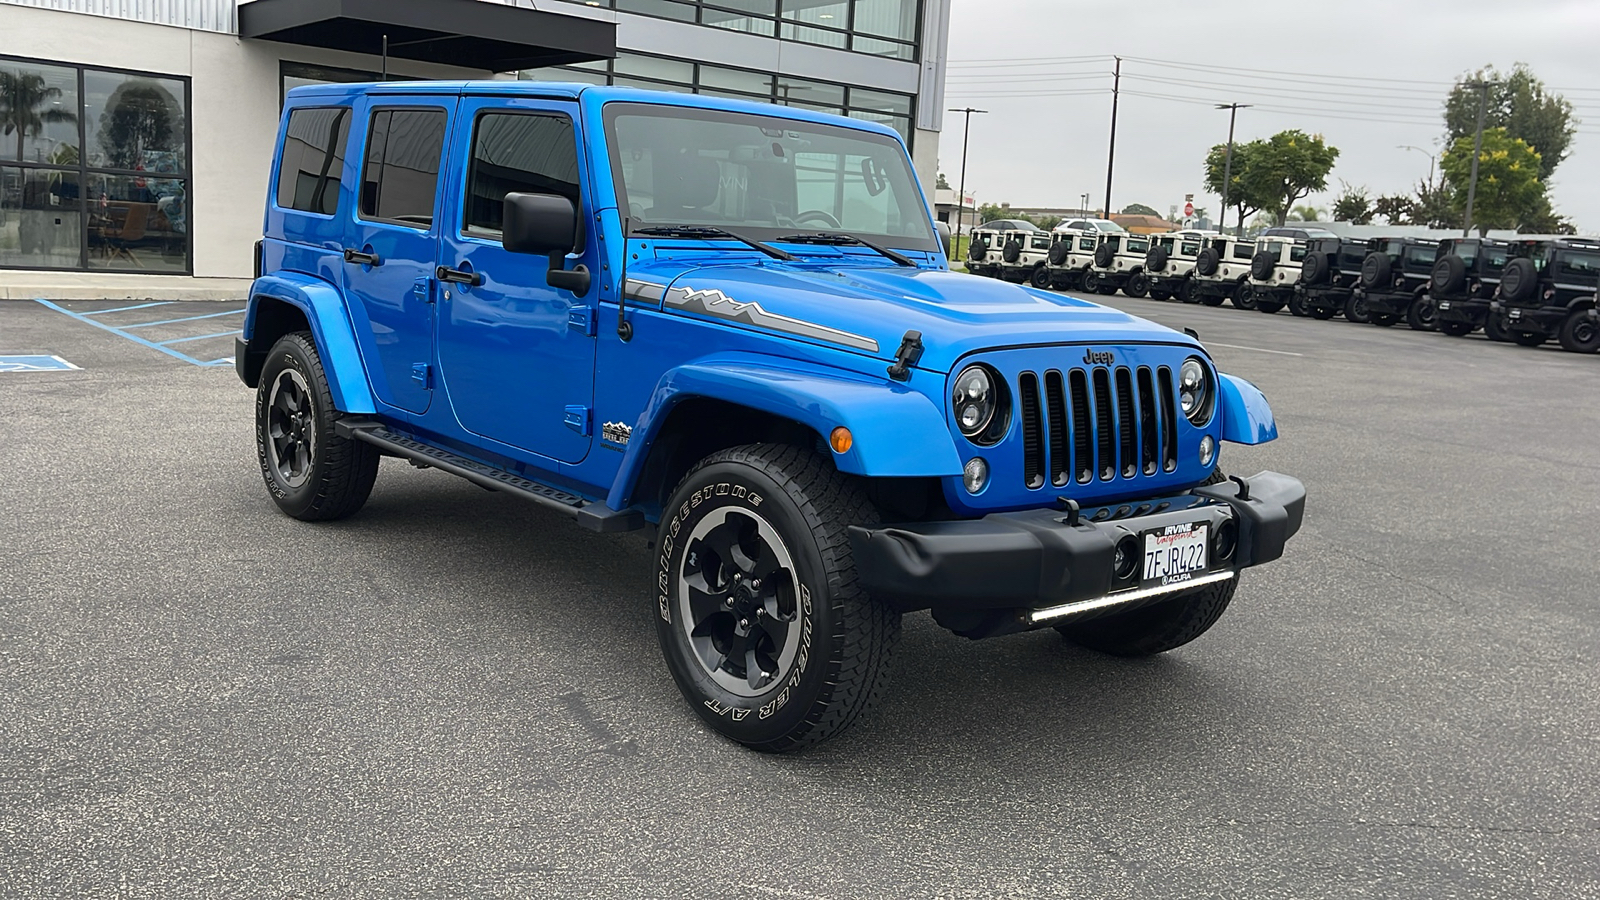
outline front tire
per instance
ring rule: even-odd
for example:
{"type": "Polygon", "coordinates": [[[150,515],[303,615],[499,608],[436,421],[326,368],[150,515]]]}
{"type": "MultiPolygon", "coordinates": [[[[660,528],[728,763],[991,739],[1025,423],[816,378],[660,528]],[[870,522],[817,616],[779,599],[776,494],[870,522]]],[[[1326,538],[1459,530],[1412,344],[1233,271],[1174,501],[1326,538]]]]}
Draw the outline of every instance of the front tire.
{"type": "Polygon", "coordinates": [[[852,524],[876,524],[878,515],[859,485],[812,451],[786,444],[740,446],[708,456],[682,480],[667,506],[658,544],[656,627],[667,665],[681,692],[706,724],[727,738],[762,752],[781,752],[811,746],[838,734],[863,714],[885,689],[889,655],[900,634],[900,614],[858,588],[846,527],[852,524]]]}
{"type": "Polygon", "coordinates": [[[347,517],[361,508],[368,499],[376,478],[380,454],[375,446],[336,435],[333,422],[342,415],[334,408],[326,376],[311,334],[299,331],[282,337],[268,353],[257,388],[256,421],[258,459],[266,486],[275,503],[286,515],[305,521],[327,521],[347,517]]]}
{"type": "Polygon", "coordinates": [[[1592,354],[1600,351],[1600,314],[1592,310],[1583,310],[1571,314],[1563,324],[1558,337],[1560,346],[1568,352],[1592,354]]]}

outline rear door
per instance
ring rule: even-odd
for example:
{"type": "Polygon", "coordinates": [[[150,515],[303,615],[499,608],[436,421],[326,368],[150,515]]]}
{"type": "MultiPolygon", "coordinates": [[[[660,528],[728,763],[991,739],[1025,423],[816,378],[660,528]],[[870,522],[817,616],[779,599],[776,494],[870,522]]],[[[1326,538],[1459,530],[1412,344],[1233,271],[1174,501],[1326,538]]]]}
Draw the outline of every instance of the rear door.
{"type": "Polygon", "coordinates": [[[457,98],[446,95],[368,95],[356,108],[357,121],[361,123],[363,152],[357,208],[346,228],[344,282],[357,337],[377,397],[383,402],[413,413],[426,413],[431,401],[434,374],[432,273],[438,253],[438,189],[443,150],[457,98]]]}
{"type": "Polygon", "coordinates": [[[447,211],[438,265],[470,276],[477,284],[454,282],[441,285],[438,351],[442,375],[457,421],[474,434],[564,462],[581,462],[590,448],[598,277],[582,297],[546,283],[547,257],[508,253],[500,243],[504,198],[510,192],[555,194],[570,199],[579,213],[579,245],[564,266],[571,269],[582,263],[599,272],[593,229],[582,226],[593,218],[593,205],[579,186],[587,183],[575,125],[576,103],[558,100],[467,97],[462,100],[456,145],[460,150],[451,177],[455,182],[453,208],[447,211]]]}

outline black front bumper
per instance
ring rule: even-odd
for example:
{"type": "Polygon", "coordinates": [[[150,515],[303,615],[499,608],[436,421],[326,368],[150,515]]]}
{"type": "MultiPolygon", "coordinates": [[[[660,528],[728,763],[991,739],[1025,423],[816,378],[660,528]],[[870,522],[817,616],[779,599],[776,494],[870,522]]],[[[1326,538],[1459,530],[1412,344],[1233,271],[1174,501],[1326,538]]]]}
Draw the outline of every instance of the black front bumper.
{"type": "Polygon", "coordinates": [[[1301,526],[1306,491],[1297,478],[1263,471],[1247,479],[1248,495],[1243,500],[1236,482],[1197,487],[1185,494],[1081,511],[1076,526],[1065,511],[1045,509],[990,515],[980,519],[850,528],[853,556],[862,587],[903,611],[933,608],[937,613],[1003,611],[1026,628],[1047,617],[1054,625],[1074,614],[1072,606],[1083,603],[1085,612],[1114,610],[1119,594],[1151,601],[1189,588],[1182,582],[1156,592],[1140,591],[1137,566],[1131,579],[1117,579],[1113,568],[1118,542],[1153,528],[1205,522],[1212,537],[1231,532],[1234,549],[1226,556],[1213,547],[1208,571],[1197,575],[1218,580],[1281,557],[1286,542],[1301,526]]]}

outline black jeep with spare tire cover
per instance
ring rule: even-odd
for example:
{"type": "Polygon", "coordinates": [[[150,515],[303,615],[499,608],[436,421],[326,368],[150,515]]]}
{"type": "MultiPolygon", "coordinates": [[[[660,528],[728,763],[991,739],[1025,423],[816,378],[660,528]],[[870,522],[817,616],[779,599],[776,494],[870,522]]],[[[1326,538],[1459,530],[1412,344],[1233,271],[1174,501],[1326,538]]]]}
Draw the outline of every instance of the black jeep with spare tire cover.
{"type": "Polygon", "coordinates": [[[1291,307],[1298,303],[1305,314],[1324,321],[1345,312],[1352,293],[1360,278],[1362,265],[1368,251],[1368,243],[1363,239],[1331,237],[1315,237],[1307,240],[1307,248],[1291,307]]]}
{"type": "Polygon", "coordinates": [[[1421,331],[1433,330],[1434,309],[1427,296],[1433,269],[1439,250],[1439,242],[1433,239],[1407,237],[1403,238],[1375,238],[1368,242],[1369,251],[1363,261],[1360,277],[1346,308],[1346,317],[1358,322],[1362,312],[1371,324],[1387,327],[1404,318],[1413,329],[1421,331]]]}
{"type": "Polygon", "coordinates": [[[1487,324],[1492,299],[1500,283],[1502,271],[1513,252],[1513,245],[1508,241],[1471,237],[1442,240],[1430,278],[1429,295],[1436,309],[1436,329],[1443,334],[1456,337],[1464,336],[1487,324]]]}
{"type": "Polygon", "coordinates": [[[1510,340],[1522,346],[1537,346],[1555,336],[1564,350],[1580,353],[1600,352],[1600,315],[1596,308],[1596,294],[1600,287],[1600,238],[1565,238],[1542,243],[1533,254],[1509,259],[1502,273],[1498,297],[1491,309],[1491,317],[1496,318],[1510,340]]]}

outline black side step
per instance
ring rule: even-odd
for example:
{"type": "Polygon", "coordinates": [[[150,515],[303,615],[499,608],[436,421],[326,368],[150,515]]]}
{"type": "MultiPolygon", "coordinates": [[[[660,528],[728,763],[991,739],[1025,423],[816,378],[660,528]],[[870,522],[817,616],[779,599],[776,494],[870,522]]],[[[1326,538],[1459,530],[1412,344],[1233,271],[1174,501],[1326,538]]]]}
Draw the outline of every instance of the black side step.
{"type": "Polygon", "coordinates": [[[594,532],[607,533],[637,530],[646,526],[642,514],[637,510],[613,511],[601,503],[590,501],[555,487],[471,460],[442,449],[390,431],[377,423],[359,419],[341,419],[334,423],[335,432],[342,437],[361,440],[393,454],[448,472],[493,490],[504,491],[574,518],[581,527],[594,532]]]}

